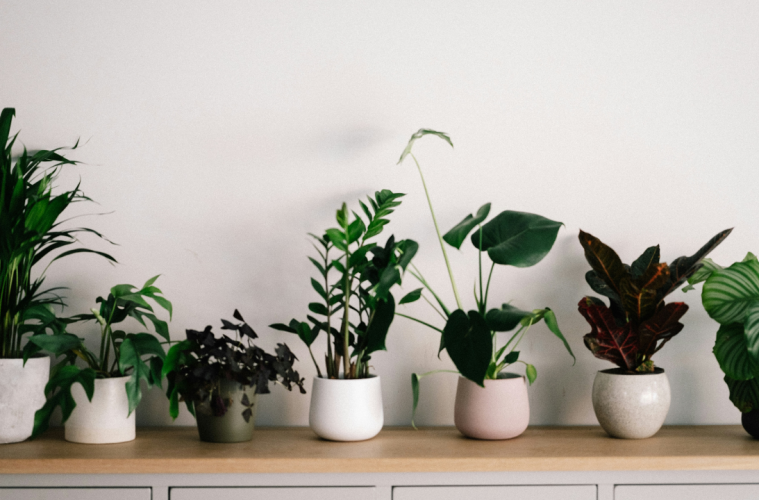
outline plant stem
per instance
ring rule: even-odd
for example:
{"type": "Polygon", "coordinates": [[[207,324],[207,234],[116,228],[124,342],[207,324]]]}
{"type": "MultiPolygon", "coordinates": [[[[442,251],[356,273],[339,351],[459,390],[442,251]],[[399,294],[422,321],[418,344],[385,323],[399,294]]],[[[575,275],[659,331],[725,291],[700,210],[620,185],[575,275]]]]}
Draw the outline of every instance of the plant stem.
{"type": "MultiPolygon", "coordinates": [[[[326,302],[327,312],[327,324],[328,328],[326,333],[327,343],[327,376],[328,378],[332,376],[333,364],[333,357],[331,341],[331,318],[332,310],[330,298],[330,292],[328,276],[329,272],[329,268],[328,255],[329,249],[328,244],[325,246],[324,265],[325,272],[324,276],[325,280],[325,292],[327,296],[326,302]]],[[[317,373],[319,370],[317,364],[317,373]]]]}
{"type": "Polygon", "coordinates": [[[430,324],[416,318],[400,313],[396,313],[396,315],[406,318],[424,325],[428,327],[441,333],[444,331],[430,324]]]}
{"type": "Polygon", "coordinates": [[[313,362],[314,362],[315,366],[317,370],[317,376],[320,378],[322,378],[322,374],[314,356],[314,355],[310,346],[308,346],[308,349],[313,362]]]}
{"type": "MultiPolygon", "coordinates": [[[[482,226],[478,224],[479,232],[479,241],[478,264],[480,293],[479,306],[480,312],[484,317],[485,313],[486,305],[485,298],[483,292],[482,265],[482,226]]],[[[495,335],[492,336],[495,337],[495,335]]]]}
{"type": "Polygon", "coordinates": [[[441,248],[446,264],[458,308],[463,310],[462,302],[461,302],[447,254],[444,244],[435,215],[434,211],[424,177],[420,166],[417,160],[413,154],[410,154],[416,164],[423,186],[430,210],[436,232],[441,248]]]}
{"type": "Polygon", "coordinates": [[[485,294],[484,303],[487,304],[489,293],[489,289],[493,272],[495,265],[494,261],[491,266],[491,270],[490,270],[489,274],[485,291],[485,294]]]}

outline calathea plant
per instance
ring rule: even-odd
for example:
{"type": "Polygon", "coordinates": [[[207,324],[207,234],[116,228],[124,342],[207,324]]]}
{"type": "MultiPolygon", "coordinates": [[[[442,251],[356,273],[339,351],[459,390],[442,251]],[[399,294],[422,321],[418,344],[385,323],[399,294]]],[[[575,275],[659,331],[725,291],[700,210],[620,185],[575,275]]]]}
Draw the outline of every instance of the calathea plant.
{"type": "Polygon", "coordinates": [[[0,114],[0,225],[0,358],[26,358],[40,351],[35,343],[23,342],[26,335],[41,335],[47,332],[60,333],[65,330],[65,323],[58,320],[52,306],[63,306],[63,299],[56,294],[59,288],[44,289],[45,270],[34,279],[31,271],[46,258],[50,259],[47,266],[60,259],[78,253],[91,253],[100,255],[113,262],[114,258],[108,254],[82,247],[77,237],[84,232],[103,239],[101,234],[89,228],[63,228],[62,213],[74,203],[91,200],[83,194],[79,187],[54,195],[53,191],[62,167],[78,163],[62,156],[62,148],[28,152],[25,147],[18,158],[12,157],[12,150],[18,135],[10,136],[11,123],[16,111],[12,108],[4,108],[0,114]]]}
{"type": "Polygon", "coordinates": [[[703,282],[702,301],[705,309],[711,318],[720,324],[717,334],[713,352],[725,375],[724,379],[730,391],[730,399],[739,410],[744,413],[759,409],[759,262],[754,254],[748,253],[745,259],[726,268],[715,263],[710,259],[705,259],[701,268],[688,279],[689,285],[684,291],[692,290],[695,284],[703,282]]]}
{"type": "Polygon", "coordinates": [[[585,345],[597,358],[610,361],[626,372],[653,372],[655,368],[652,358],[668,341],[682,330],[683,326],[679,321],[689,308],[682,302],[664,303],[665,297],[676,290],[701,268],[703,259],[730,234],[732,228],[717,234],[691,257],[678,257],[669,265],[660,262],[660,250],[658,245],[647,248],[631,265],[624,264],[616,252],[595,237],[583,231],[579,232],[579,239],[592,270],[586,273],[586,281],[593,290],[609,299],[609,306],[596,297],[584,297],[577,307],[593,329],[584,338],[585,345]]]}
{"type": "Polygon", "coordinates": [[[94,320],[100,327],[99,349],[95,352],[86,347],[84,339],[70,333],[31,336],[30,341],[41,349],[63,358],[51,369],[51,376],[46,388],[47,402],[35,415],[33,439],[48,428],[50,418],[55,408],[61,406],[63,423],[67,420],[76,406],[70,390],[73,384],[80,383],[90,401],[94,395],[94,379],[130,376],[126,389],[130,415],[141,401],[140,381],[145,380],[149,386],[161,386],[161,376],[165,354],[163,345],[170,342],[168,323],[157,317],[147,298],[172,315],[172,304],[163,296],[162,291],[153,285],[159,276],[149,279],[139,290],[134,285],[122,284],[113,287],[106,298],[98,297],[99,308],[92,308],[90,313],[66,318],[67,324],[94,320]],[[125,321],[128,317],[136,320],[143,328],[147,328],[146,319],[153,325],[155,333],[128,333],[113,326],[125,321]],[[77,361],[86,366],[77,366],[77,361]]]}
{"type": "Polygon", "coordinates": [[[381,233],[403,194],[382,190],[367,198],[367,203],[358,201],[366,220],[343,204],[336,214],[337,227],[328,229],[321,237],[311,234],[319,259],[308,257],[319,272],[320,279],[311,279],[312,287],[322,300],[308,304],[309,309],[315,316],[307,315],[307,321],[292,320],[287,324],[272,324],[272,328],[297,334],[308,346],[319,377],[334,378],[365,378],[369,376],[369,362],[373,352],[385,349],[385,340],[395,314],[395,300],[390,290],[396,284],[400,284],[404,272],[418,249],[417,243],[412,240],[397,240],[391,235],[383,245],[370,241],[381,233]],[[327,335],[327,351],[325,357],[325,372],[321,371],[319,364],[311,351],[311,346],[323,330],[327,335]]]}
{"type": "MultiPolygon", "coordinates": [[[[457,307],[454,311],[449,309],[414,265],[410,271],[424,287],[408,295],[406,302],[420,299],[425,288],[430,293],[439,307],[428,301],[445,322],[445,327],[439,328],[405,314],[400,315],[425,325],[441,333],[440,351],[446,350],[461,375],[483,387],[485,379],[496,379],[515,363],[524,363],[527,378],[531,384],[537,378],[537,371],[534,366],[521,360],[517,348],[533,324],[543,320],[551,332],[562,341],[570,355],[574,356],[558,325],[554,312],[548,308],[525,311],[505,302],[500,308],[487,309],[491,279],[496,265],[524,268],[536,265],[547,255],[554,243],[559,229],[563,224],[535,214],[505,210],[486,223],[491,207],[490,203],[483,205],[474,216],[470,214],[445,234],[441,235],[420,165],[411,151],[415,141],[426,135],[437,136],[453,146],[448,134],[420,128],[411,138],[398,163],[410,156],[414,160],[421,178],[438,238],[446,264],[457,307]],[[475,308],[465,312],[448,259],[445,243],[459,250],[471,232],[470,242],[478,252],[478,277],[474,289],[475,308]],[[483,277],[483,253],[487,254],[491,264],[486,283],[483,277]],[[515,331],[502,346],[498,346],[498,333],[515,331]]],[[[415,411],[419,395],[419,378],[442,370],[427,373],[411,375],[415,411]]]]}
{"type": "MultiPolygon", "coordinates": [[[[191,414],[196,415],[196,405],[208,402],[213,416],[224,416],[230,404],[222,395],[220,385],[221,380],[233,381],[241,385],[255,388],[256,395],[269,393],[269,382],[279,382],[290,391],[296,385],[304,395],[303,380],[293,368],[296,358],[286,344],[278,344],[273,356],[251,342],[259,336],[246,322],[236,309],[233,315],[240,323],[236,324],[222,319],[222,330],[235,331],[235,339],[225,335],[216,338],[210,325],[202,331],[186,330],[187,339],[171,346],[162,369],[168,381],[167,396],[170,402],[170,415],[176,419],[179,411],[179,402],[184,401],[191,414]]],[[[242,401],[244,418],[248,423],[252,415],[250,400],[244,395],[242,401]]]]}

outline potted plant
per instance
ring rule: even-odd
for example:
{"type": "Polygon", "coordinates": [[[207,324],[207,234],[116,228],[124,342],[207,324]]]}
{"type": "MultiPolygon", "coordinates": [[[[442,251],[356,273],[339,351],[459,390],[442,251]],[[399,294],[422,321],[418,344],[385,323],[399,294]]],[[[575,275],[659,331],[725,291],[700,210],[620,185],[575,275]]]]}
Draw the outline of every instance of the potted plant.
{"type": "MultiPolygon", "coordinates": [[[[403,298],[402,303],[418,300],[425,288],[430,293],[439,307],[427,301],[446,322],[442,329],[405,314],[400,315],[418,322],[441,333],[440,351],[446,350],[460,374],[457,391],[454,416],[456,426],[465,436],[481,439],[510,439],[523,433],[529,423],[529,407],[525,377],[507,370],[519,363],[525,365],[525,374],[530,384],[537,378],[536,367],[521,359],[517,347],[533,325],[543,319],[551,332],[562,341],[570,355],[575,358],[559,327],[555,314],[548,308],[525,311],[505,302],[500,308],[487,309],[491,280],[496,264],[524,268],[537,264],[547,255],[554,243],[561,223],[535,214],[505,210],[484,224],[490,212],[490,203],[483,205],[474,216],[470,214],[445,234],[441,235],[420,165],[411,152],[414,142],[426,135],[437,136],[453,146],[448,134],[421,128],[411,138],[398,163],[410,155],[418,169],[447,268],[457,307],[450,310],[415,266],[409,271],[424,286],[403,298]],[[470,241],[478,253],[478,279],[474,289],[475,308],[466,312],[458,292],[446,251],[445,243],[459,250],[472,231],[470,241]],[[491,264],[486,283],[483,278],[483,253],[487,254],[491,264]],[[505,342],[498,348],[498,333],[514,331],[505,342]]],[[[423,374],[412,374],[413,408],[415,413],[419,397],[419,379],[430,374],[448,370],[437,370],[423,374]]]]}
{"type": "Polygon", "coordinates": [[[98,354],[86,347],[84,339],[70,333],[45,336],[35,336],[30,339],[36,346],[63,359],[53,367],[50,379],[45,389],[48,396],[44,405],[35,415],[33,438],[45,431],[55,407],[60,407],[65,428],[65,439],[72,442],[98,444],[130,441],[135,438],[135,410],[141,399],[140,381],[145,380],[149,386],[160,386],[165,352],[162,344],[170,342],[167,322],[158,318],[148,299],[172,315],[172,305],[154,285],[158,275],[147,281],[140,289],[128,284],[114,286],[106,298],[98,297],[99,308],[91,308],[91,314],[83,314],[68,318],[70,322],[96,321],[101,329],[98,354]],[[155,333],[127,333],[113,327],[131,317],[147,330],[147,319],[153,326],[155,333]],[[77,366],[77,360],[86,366],[77,366]]]}
{"type": "Polygon", "coordinates": [[[258,336],[236,309],[233,316],[242,323],[236,324],[222,319],[222,330],[235,331],[235,339],[225,335],[216,338],[210,325],[202,331],[186,330],[187,339],[171,347],[163,367],[163,373],[168,381],[167,395],[170,402],[170,414],[175,420],[179,414],[179,401],[184,401],[188,409],[196,418],[200,439],[209,442],[239,442],[252,440],[256,412],[257,394],[269,394],[269,382],[279,382],[290,391],[296,385],[304,395],[303,380],[293,368],[296,358],[286,344],[278,344],[273,356],[252,343],[258,336]]]}
{"type": "Polygon", "coordinates": [[[338,227],[327,229],[323,236],[312,236],[319,259],[309,258],[319,272],[320,280],[311,278],[311,285],[322,300],[308,304],[313,316],[308,314],[307,321],[292,320],[287,324],[272,324],[272,328],[297,334],[308,347],[317,370],[312,392],[309,420],[311,428],[322,438],[339,441],[358,441],[372,438],[381,430],[384,420],[379,376],[370,375],[369,362],[374,351],[386,349],[385,340],[395,314],[395,300],[390,289],[401,282],[401,277],[419,247],[413,240],[396,241],[392,235],[383,245],[370,241],[381,233],[403,194],[383,190],[359,203],[366,220],[343,204],[336,214],[338,227]],[[327,334],[327,349],[323,372],[310,349],[321,331],[327,334]]]}
{"type": "Polygon", "coordinates": [[[596,297],[584,297],[579,303],[579,310],[593,329],[584,338],[585,345],[597,358],[612,361],[618,368],[598,371],[593,386],[592,398],[594,409],[600,424],[609,435],[620,438],[637,439],[653,436],[664,422],[670,405],[670,387],[664,370],[655,366],[651,357],[683,329],[679,321],[689,307],[683,302],[664,303],[665,297],[677,289],[701,267],[701,261],[731,233],[731,229],[719,233],[692,256],[676,258],[670,265],[661,262],[659,245],[647,248],[631,265],[623,264],[616,252],[595,237],[581,230],[578,236],[591,269],[586,275],[586,281],[593,290],[609,299],[609,306],[596,297]]]}
{"type": "Polygon", "coordinates": [[[705,259],[701,268],[688,279],[689,285],[682,290],[690,291],[696,283],[704,282],[702,293],[702,301],[705,309],[711,318],[720,324],[717,334],[713,352],[725,376],[724,380],[729,388],[731,402],[741,411],[743,428],[755,438],[759,437],[759,262],[754,254],[749,252],[744,260],[725,268],[715,263],[710,259],[705,259]]]}
{"type": "Polygon", "coordinates": [[[12,151],[18,134],[10,136],[11,123],[15,113],[14,108],[4,108],[0,114],[0,246],[0,423],[0,444],[26,440],[33,432],[34,414],[45,402],[44,388],[50,373],[50,357],[39,355],[39,347],[27,341],[29,337],[62,332],[66,325],[56,317],[53,306],[63,306],[63,300],[56,292],[60,290],[43,288],[45,276],[44,270],[34,278],[32,271],[46,266],[36,266],[44,259],[49,259],[47,266],[60,259],[76,253],[96,253],[115,263],[110,255],[80,246],[77,236],[82,233],[90,233],[102,238],[100,234],[88,228],[63,228],[62,214],[74,203],[89,200],[78,187],[53,195],[53,190],[62,167],[78,163],[63,157],[61,148],[28,152],[25,147],[19,157],[13,158],[12,151]]]}

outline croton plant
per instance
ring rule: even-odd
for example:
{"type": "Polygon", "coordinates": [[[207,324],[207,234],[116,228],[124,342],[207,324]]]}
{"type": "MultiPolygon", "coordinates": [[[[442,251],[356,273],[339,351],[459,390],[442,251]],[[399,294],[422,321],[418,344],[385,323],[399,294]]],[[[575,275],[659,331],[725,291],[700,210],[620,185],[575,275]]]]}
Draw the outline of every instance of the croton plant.
{"type": "Polygon", "coordinates": [[[687,303],[679,302],[664,303],[665,297],[676,290],[702,266],[702,260],[728,236],[733,229],[728,229],[717,234],[691,257],[681,256],[669,264],[660,262],[660,249],[658,245],[647,248],[631,265],[624,264],[615,251],[594,236],[581,230],[579,234],[579,239],[592,270],[587,272],[586,281],[593,290],[609,299],[609,306],[596,297],[586,296],[578,303],[579,310],[591,326],[592,331],[584,337],[585,346],[598,358],[610,361],[626,372],[653,372],[655,367],[651,357],[683,329],[683,324],[679,321],[688,309],[687,303]]]}

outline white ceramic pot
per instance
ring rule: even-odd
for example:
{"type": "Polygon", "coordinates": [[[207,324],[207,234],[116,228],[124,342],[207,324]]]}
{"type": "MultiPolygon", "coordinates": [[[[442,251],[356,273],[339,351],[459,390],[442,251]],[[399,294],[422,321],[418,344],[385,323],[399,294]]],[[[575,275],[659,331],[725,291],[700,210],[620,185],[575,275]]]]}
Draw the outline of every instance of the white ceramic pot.
{"type": "Polygon", "coordinates": [[[592,398],[595,413],[602,428],[612,437],[630,439],[639,439],[651,437],[662,427],[670,406],[670,388],[668,379],[663,369],[657,368],[654,373],[628,374],[619,369],[610,369],[597,372],[593,387],[592,398]]]}
{"type": "Polygon", "coordinates": [[[70,391],[77,405],[69,418],[65,423],[65,439],[72,442],[92,444],[118,443],[134,440],[136,436],[135,415],[136,411],[128,415],[129,405],[125,387],[130,376],[103,379],[96,379],[93,399],[89,402],[82,386],[78,383],[73,385],[70,391]]]}
{"type": "Polygon", "coordinates": [[[0,443],[11,443],[23,441],[31,436],[34,425],[34,415],[45,403],[46,399],[44,390],[49,378],[50,366],[50,357],[45,357],[29,358],[25,366],[22,359],[0,359],[0,443]]]}
{"type": "Polygon", "coordinates": [[[309,419],[310,427],[319,437],[334,441],[360,441],[372,438],[378,434],[382,428],[384,419],[380,377],[374,376],[364,379],[328,379],[315,377],[312,388],[309,419]]]}
{"type": "Polygon", "coordinates": [[[467,437],[486,440],[501,440],[514,438],[522,434],[526,429],[529,423],[529,403],[526,385],[524,377],[518,376],[484,381],[484,388],[460,375],[458,382],[454,414],[454,422],[458,430],[467,437]]]}

